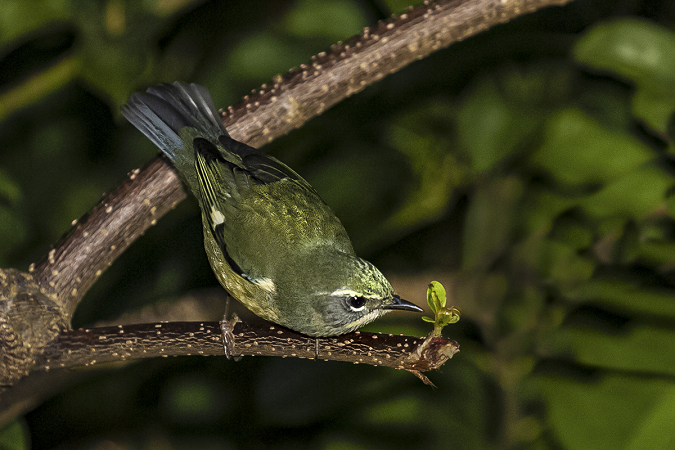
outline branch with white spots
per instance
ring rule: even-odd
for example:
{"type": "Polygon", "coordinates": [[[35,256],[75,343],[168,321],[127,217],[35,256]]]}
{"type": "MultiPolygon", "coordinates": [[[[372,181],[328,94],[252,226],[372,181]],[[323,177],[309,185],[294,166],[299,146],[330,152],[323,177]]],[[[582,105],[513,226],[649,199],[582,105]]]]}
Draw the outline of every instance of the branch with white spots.
{"type": "MultiPolygon", "coordinates": [[[[232,331],[231,356],[265,356],[313,358],[388,367],[410,371],[428,383],[426,378],[421,372],[437,369],[459,351],[459,344],[440,338],[420,338],[398,335],[385,335],[358,331],[340,336],[315,339],[275,325],[236,322],[232,331]]],[[[46,347],[33,370],[50,370],[88,366],[109,362],[158,357],[196,355],[207,356],[223,356],[224,352],[220,324],[216,322],[172,322],[164,323],[125,325],[68,331],[62,333],[46,347]]]]}
{"type": "Polygon", "coordinates": [[[56,295],[67,317],[71,317],[77,305],[83,296],[107,267],[111,265],[122,252],[161,217],[183,199],[185,195],[178,178],[170,168],[167,160],[159,155],[143,169],[137,169],[131,172],[126,180],[119,185],[98,204],[83,217],[73,221],[71,228],[40,263],[31,265],[29,271],[46,292],[56,295]]]}
{"type": "Polygon", "coordinates": [[[228,108],[223,114],[223,122],[231,136],[256,148],[300,126],[313,117],[320,114],[335,104],[385,77],[434,52],[519,16],[547,6],[567,4],[572,0],[462,0],[431,2],[426,0],[423,4],[391,19],[365,29],[363,33],[332,46],[330,52],[323,52],[311,58],[311,62],[280,76],[244,98],[243,104],[228,108]]]}

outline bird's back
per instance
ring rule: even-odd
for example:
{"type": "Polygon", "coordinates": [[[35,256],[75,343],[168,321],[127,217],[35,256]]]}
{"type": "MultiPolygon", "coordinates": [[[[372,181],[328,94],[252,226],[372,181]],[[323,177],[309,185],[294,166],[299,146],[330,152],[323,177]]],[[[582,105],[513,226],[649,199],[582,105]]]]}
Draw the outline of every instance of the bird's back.
{"type": "Polygon", "coordinates": [[[272,276],[276,270],[275,266],[289,260],[286,254],[291,250],[296,254],[326,245],[348,254],[353,254],[352,245],[340,221],[310,185],[294,171],[277,159],[231,138],[225,129],[206,89],[197,85],[184,85],[177,82],[152,88],[146,92],[132,95],[128,105],[122,108],[123,115],[167,155],[201,204],[203,218],[232,268],[252,279],[272,276]]]}

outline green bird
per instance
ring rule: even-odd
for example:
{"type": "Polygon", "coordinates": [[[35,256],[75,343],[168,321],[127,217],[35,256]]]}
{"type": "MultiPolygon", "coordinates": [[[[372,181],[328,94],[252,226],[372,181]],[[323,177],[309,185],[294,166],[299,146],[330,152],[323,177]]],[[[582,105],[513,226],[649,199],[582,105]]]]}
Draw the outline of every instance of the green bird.
{"type": "Polygon", "coordinates": [[[204,242],[210,264],[219,282],[233,296],[259,317],[312,337],[340,335],[357,329],[392,310],[423,311],[420,307],[400,298],[385,277],[374,265],[356,256],[349,238],[341,222],[308,182],[279,160],[230,137],[222,123],[207,90],[196,84],[185,85],[175,82],[148,89],[146,93],[135,93],[121,111],[127,119],[166,154],[198,201],[202,214],[204,242]]]}

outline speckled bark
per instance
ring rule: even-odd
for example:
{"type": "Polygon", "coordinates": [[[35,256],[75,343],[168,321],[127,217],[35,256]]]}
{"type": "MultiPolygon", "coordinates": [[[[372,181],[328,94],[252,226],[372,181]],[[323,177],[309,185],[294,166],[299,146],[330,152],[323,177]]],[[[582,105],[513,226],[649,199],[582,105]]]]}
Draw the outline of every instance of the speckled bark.
{"type": "MultiPolygon", "coordinates": [[[[411,371],[416,374],[438,368],[460,350],[456,342],[440,338],[431,338],[377,334],[358,331],[339,336],[319,339],[317,352],[317,340],[275,325],[262,325],[238,322],[233,327],[233,344],[230,350],[230,356],[272,356],[322,359],[373,365],[411,371]]],[[[157,357],[198,355],[205,356],[220,356],[224,354],[219,322],[172,322],[166,323],[143,324],[74,330],[61,333],[58,338],[47,346],[35,365],[34,370],[49,370],[99,364],[114,361],[157,357]]]]}

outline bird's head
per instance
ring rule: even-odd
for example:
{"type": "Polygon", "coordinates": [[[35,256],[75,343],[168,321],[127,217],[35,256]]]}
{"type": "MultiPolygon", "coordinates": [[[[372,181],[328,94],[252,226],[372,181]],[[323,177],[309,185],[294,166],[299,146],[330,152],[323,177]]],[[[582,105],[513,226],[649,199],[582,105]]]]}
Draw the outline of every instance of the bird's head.
{"type": "Polygon", "coordinates": [[[304,316],[307,321],[303,324],[306,333],[315,336],[327,336],[343,334],[353,331],[394,310],[402,310],[422,312],[422,308],[400,298],[394,291],[390,283],[374,265],[356,256],[342,254],[316,262],[312,271],[319,276],[314,277],[313,288],[306,305],[309,310],[297,316],[304,316]]]}

